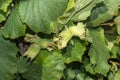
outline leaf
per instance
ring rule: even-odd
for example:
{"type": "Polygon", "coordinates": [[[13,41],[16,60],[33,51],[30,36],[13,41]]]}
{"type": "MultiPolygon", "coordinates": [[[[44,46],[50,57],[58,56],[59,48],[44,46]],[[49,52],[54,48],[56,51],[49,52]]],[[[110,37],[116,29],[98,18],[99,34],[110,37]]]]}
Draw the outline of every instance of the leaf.
{"type": "Polygon", "coordinates": [[[66,12],[70,10],[74,7],[75,7],[75,0],[69,0],[69,2],[67,8],[65,12],[66,12]]]}
{"type": "Polygon", "coordinates": [[[91,78],[93,77],[84,71],[81,71],[85,69],[81,68],[80,70],[73,70],[77,72],[76,73],[75,80],[96,80],[93,78],[91,78]]]}
{"type": "Polygon", "coordinates": [[[30,65],[27,72],[23,74],[24,78],[28,79],[29,80],[51,80],[49,79],[54,80],[60,80],[61,76],[62,78],[63,71],[65,67],[63,60],[63,58],[61,54],[57,51],[55,51],[51,53],[49,53],[49,52],[45,50],[41,50],[39,55],[38,55],[36,59],[31,66],[30,65]]]}
{"type": "Polygon", "coordinates": [[[117,28],[117,32],[120,36],[120,16],[117,16],[114,21],[115,21],[117,28]]]}
{"type": "Polygon", "coordinates": [[[3,32],[1,30],[0,33],[0,66],[1,64],[0,69],[0,79],[7,80],[12,80],[15,76],[16,71],[17,73],[17,60],[16,55],[18,51],[18,50],[15,44],[7,40],[6,40],[3,38],[1,33],[3,32]]]}
{"type": "Polygon", "coordinates": [[[75,78],[75,74],[73,70],[71,69],[66,69],[65,72],[66,80],[73,80],[75,78]]]}
{"type": "MultiPolygon", "coordinates": [[[[39,46],[41,47],[39,48],[45,49],[46,47],[47,49],[50,43],[50,39],[43,39],[41,38],[37,35],[26,34],[25,38],[23,39],[27,42],[34,43],[39,46]]],[[[37,47],[37,46],[36,45],[36,47],[37,47]]],[[[34,50],[33,49],[33,51],[34,51],[34,50]]]]}
{"type": "Polygon", "coordinates": [[[90,59],[90,63],[87,65],[86,70],[93,74],[98,73],[99,74],[103,74],[101,75],[107,76],[107,72],[108,72],[110,67],[107,61],[108,61],[108,60],[110,56],[109,50],[108,49],[105,43],[105,39],[103,30],[99,28],[100,29],[92,29],[88,30],[90,31],[90,34],[92,38],[92,45],[89,52],[90,59]]]}
{"type": "Polygon", "coordinates": [[[20,57],[17,61],[17,73],[25,73],[30,65],[30,64],[27,60],[27,59],[20,57]]]}
{"type": "Polygon", "coordinates": [[[114,80],[120,80],[120,75],[119,77],[120,73],[120,70],[118,70],[114,77],[114,80]]]}
{"type": "Polygon", "coordinates": [[[92,4],[91,4],[78,12],[70,19],[73,21],[80,21],[85,20],[90,16],[91,12],[91,11],[95,5],[93,2],[92,4]]]}
{"type": "Polygon", "coordinates": [[[114,71],[113,73],[111,72],[108,76],[108,80],[119,80],[120,78],[119,74],[120,76],[120,70],[119,70],[115,73],[114,71]]]}
{"type": "Polygon", "coordinates": [[[97,4],[101,2],[102,1],[104,0],[95,0],[91,2],[88,6],[81,10],[76,13],[71,19],[73,21],[82,21],[87,19],[90,15],[92,10],[96,5],[97,4]]]}
{"type": "Polygon", "coordinates": [[[77,61],[82,62],[82,57],[86,49],[86,46],[85,48],[86,44],[87,43],[83,43],[82,45],[81,41],[80,41],[76,39],[73,40],[74,45],[72,46],[68,46],[67,49],[67,53],[64,54],[65,59],[65,63],[68,63],[66,64],[73,62],[73,61],[77,61]],[[85,44],[85,45],[84,45],[84,44],[85,44]]]}
{"type": "Polygon", "coordinates": [[[119,7],[118,2],[117,0],[104,0],[104,2],[99,4],[100,5],[97,5],[95,9],[94,8],[90,16],[90,20],[89,25],[92,25],[90,26],[95,27],[106,21],[107,21],[113,18],[114,15],[117,15],[118,11],[118,5],[119,7]]]}
{"type": "Polygon", "coordinates": [[[0,22],[1,22],[5,20],[5,15],[4,17],[1,13],[0,16],[0,22]]]}
{"type": "Polygon", "coordinates": [[[114,80],[114,75],[115,77],[114,73],[110,72],[108,76],[108,80],[114,80]]]}
{"type": "Polygon", "coordinates": [[[0,10],[4,10],[2,11],[7,12],[7,9],[10,4],[12,1],[13,0],[0,0],[0,10]]]}
{"type": "Polygon", "coordinates": [[[58,34],[60,30],[64,27],[64,25],[59,23],[58,21],[53,21],[55,22],[51,22],[50,27],[54,28],[52,30],[54,31],[52,32],[58,34]]]}
{"type": "Polygon", "coordinates": [[[108,42],[116,43],[117,34],[113,35],[109,34],[105,34],[105,37],[108,42]]]}
{"type": "Polygon", "coordinates": [[[79,73],[76,75],[76,79],[79,80],[86,80],[84,78],[85,74],[81,73],[79,73]]]}
{"type": "Polygon", "coordinates": [[[76,80],[96,80],[92,78],[87,75],[86,75],[82,73],[78,73],[76,76],[76,80]]]}
{"type": "Polygon", "coordinates": [[[47,33],[51,33],[53,31],[52,28],[51,26],[50,28],[50,23],[54,21],[55,21],[58,16],[62,15],[62,13],[63,13],[65,9],[67,4],[67,0],[48,0],[50,1],[46,0],[24,0],[26,1],[22,0],[20,2],[19,10],[20,14],[20,16],[23,22],[27,24],[30,29],[37,33],[40,32],[47,33]]]}
{"type": "Polygon", "coordinates": [[[24,35],[25,33],[25,29],[27,28],[23,25],[19,16],[18,10],[17,9],[13,9],[12,13],[10,15],[7,20],[7,22],[6,22],[4,27],[3,34],[6,38],[14,39],[24,35]]]}
{"type": "Polygon", "coordinates": [[[21,56],[26,56],[26,57],[31,59],[32,60],[36,57],[41,49],[41,48],[38,44],[34,43],[33,44],[32,43],[26,52],[21,56]]]}
{"type": "MultiPolygon", "coordinates": [[[[57,39],[58,39],[57,44],[58,49],[62,49],[66,47],[67,45],[67,44],[72,37],[75,36],[79,37],[81,40],[85,39],[85,32],[86,34],[85,27],[86,25],[82,23],[78,23],[78,24],[74,26],[70,26],[68,29],[66,26],[66,29],[62,31],[61,32],[58,36],[57,39]]],[[[55,39],[56,39],[56,38],[55,37],[55,39]]]]}
{"type": "Polygon", "coordinates": [[[120,46],[118,45],[114,45],[111,51],[111,58],[118,58],[118,55],[120,55],[120,46]]]}
{"type": "Polygon", "coordinates": [[[63,60],[63,59],[62,55],[58,52],[53,52],[52,55],[51,55],[46,58],[44,58],[43,65],[43,69],[42,74],[43,72],[42,76],[42,80],[50,80],[48,79],[55,80],[60,80],[61,76],[62,78],[63,71],[65,67],[63,60]]]}
{"type": "Polygon", "coordinates": [[[66,10],[63,15],[58,18],[58,20],[61,24],[65,24],[69,22],[71,20],[75,21],[79,21],[87,19],[88,15],[89,16],[92,9],[96,4],[97,2],[101,2],[101,0],[100,1],[92,0],[69,0],[69,2],[66,10]]]}

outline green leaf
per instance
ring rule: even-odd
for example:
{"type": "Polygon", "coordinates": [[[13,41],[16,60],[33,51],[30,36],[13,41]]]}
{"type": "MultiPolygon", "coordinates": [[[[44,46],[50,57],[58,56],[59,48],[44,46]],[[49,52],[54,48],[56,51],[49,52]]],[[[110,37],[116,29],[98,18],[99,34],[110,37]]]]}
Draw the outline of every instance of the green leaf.
{"type": "Polygon", "coordinates": [[[111,51],[111,58],[118,58],[118,55],[120,55],[120,46],[118,45],[114,45],[111,51]]]}
{"type": "Polygon", "coordinates": [[[117,16],[114,21],[115,21],[117,28],[117,32],[120,36],[120,16],[117,16]]]}
{"type": "Polygon", "coordinates": [[[96,6],[94,2],[92,2],[92,3],[88,5],[88,6],[81,10],[76,13],[71,19],[73,21],[80,21],[85,20],[90,16],[91,12],[91,10],[92,10],[94,6],[96,6]]]}
{"type": "Polygon", "coordinates": [[[50,33],[53,31],[52,27],[50,27],[50,23],[54,21],[55,21],[58,16],[62,15],[67,5],[67,0],[48,0],[50,1],[46,0],[24,0],[26,1],[22,0],[20,2],[19,10],[22,21],[27,24],[30,29],[37,33],[37,32],[50,33]]]}
{"type": "Polygon", "coordinates": [[[90,34],[92,38],[92,45],[89,52],[90,59],[90,63],[87,65],[86,70],[93,74],[98,73],[98,74],[102,74],[102,75],[106,76],[108,71],[109,71],[110,66],[109,66],[108,62],[107,62],[110,56],[109,50],[108,49],[105,43],[105,39],[103,30],[99,28],[100,29],[92,29],[88,30],[90,31],[90,34]]]}
{"type": "Polygon", "coordinates": [[[114,43],[116,43],[116,39],[118,35],[117,34],[113,35],[109,34],[105,34],[105,37],[107,41],[114,43]]]}
{"type": "Polygon", "coordinates": [[[80,70],[73,70],[77,72],[76,73],[75,80],[96,80],[92,78],[91,75],[87,74],[85,71],[81,71],[84,69],[81,68],[80,70]],[[82,69],[82,70],[81,70],[81,69],[82,69]]]}
{"type": "Polygon", "coordinates": [[[114,75],[115,77],[114,73],[110,72],[108,75],[108,80],[114,80],[114,75]]]}
{"type": "Polygon", "coordinates": [[[13,0],[0,0],[0,10],[4,10],[2,11],[7,12],[7,9],[10,4],[12,1],[13,0]]]}
{"type": "Polygon", "coordinates": [[[76,80],[86,80],[84,79],[85,75],[86,74],[81,73],[78,73],[76,76],[76,80]]]}
{"type": "Polygon", "coordinates": [[[1,64],[0,69],[0,79],[5,80],[12,80],[15,76],[16,71],[17,73],[17,63],[16,65],[17,61],[16,55],[18,51],[18,50],[15,44],[10,42],[11,41],[6,40],[2,37],[1,30],[0,32],[0,66],[1,64]]]}
{"type": "Polygon", "coordinates": [[[30,65],[27,72],[23,74],[24,78],[28,79],[29,80],[51,80],[49,79],[54,80],[60,80],[61,76],[62,78],[63,71],[65,67],[62,55],[57,51],[55,51],[51,53],[49,53],[49,52],[45,50],[41,50],[39,55],[38,55],[36,59],[31,66],[30,65]]]}
{"type": "Polygon", "coordinates": [[[30,64],[27,60],[27,59],[20,57],[17,61],[17,73],[25,73],[30,65],[30,64]]]}
{"type": "Polygon", "coordinates": [[[27,58],[30,58],[32,60],[36,57],[41,49],[41,48],[38,44],[35,43],[31,44],[27,51],[21,56],[27,56],[27,58]]]}
{"type": "Polygon", "coordinates": [[[112,73],[111,71],[108,76],[108,80],[120,80],[120,75],[119,77],[120,73],[120,68],[116,73],[114,72],[112,73]]]}
{"type": "Polygon", "coordinates": [[[114,77],[114,80],[120,80],[120,70],[118,70],[114,77]]]}
{"type": "Polygon", "coordinates": [[[96,80],[92,78],[87,75],[86,75],[82,73],[78,73],[76,76],[76,80],[96,80]]]}
{"type": "MultiPolygon", "coordinates": [[[[38,45],[39,46],[41,46],[39,47],[43,49],[48,48],[49,45],[51,40],[49,39],[43,39],[41,38],[37,35],[26,34],[25,38],[23,39],[27,42],[34,43],[38,45]]],[[[37,47],[36,46],[36,48],[37,48],[37,47]]],[[[33,49],[33,51],[34,51],[34,50],[33,49]]]]}
{"type": "Polygon", "coordinates": [[[7,38],[9,38],[14,39],[24,35],[25,33],[25,28],[27,28],[23,25],[19,16],[18,10],[17,9],[13,9],[12,12],[8,18],[6,23],[5,24],[3,32],[3,35],[7,38]]]}
{"type": "Polygon", "coordinates": [[[58,21],[53,21],[55,22],[51,22],[50,27],[52,27],[53,31],[53,33],[54,33],[58,34],[60,30],[64,27],[64,25],[59,23],[58,21]]]}
{"type": "Polygon", "coordinates": [[[0,22],[4,21],[6,19],[5,16],[4,17],[1,13],[0,16],[0,22]]]}
{"type": "Polygon", "coordinates": [[[119,5],[117,0],[104,0],[104,2],[99,4],[99,6],[98,4],[94,10],[93,8],[93,10],[90,17],[90,23],[89,21],[90,24],[88,25],[92,25],[90,26],[95,27],[106,21],[107,21],[113,18],[114,15],[117,15],[118,11],[118,7],[119,5]]]}
{"type": "Polygon", "coordinates": [[[65,63],[70,63],[74,61],[77,61],[82,62],[82,57],[86,49],[86,46],[85,48],[86,44],[85,41],[83,44],[80,40],[74,39],[73,41],[74,45],[72,46],[67,47],[67,53],[64,54],[65,59],[65,63]],[[84,44],[85,44],[85,45],[84,45],[84,44]]]}
{"type": "Polygon", "coordinates": [[[65,74],[66,78],[65,76],[66,79],[64,80],[73,80],[75,77],[75,73],[71,68],[70,70],[69,68],[65,70],[65,74]]]}
{"type": "Polygon", "coordinates": [[[71,20],[75,21],[79,21],[87,19],[88,15],[89,16],[92,9],[96,4],[97,3],[101,2],[101,0],[100,1],[96,0],[98,1],[94,0],[69,0],[69,2],[66,10],[63,15],[58,18],[58,21],[63,24],[65,24],[71,20]]]}

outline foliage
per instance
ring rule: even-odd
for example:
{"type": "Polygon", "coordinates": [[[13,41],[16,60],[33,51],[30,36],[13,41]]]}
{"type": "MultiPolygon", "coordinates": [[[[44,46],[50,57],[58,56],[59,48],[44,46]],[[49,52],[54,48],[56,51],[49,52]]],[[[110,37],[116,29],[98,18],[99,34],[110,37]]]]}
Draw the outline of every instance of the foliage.
{"type": "Polygon", "coordinates": [[[120,80],[120,22],[120,0],[0,0],[0,65],[1,63],[0,70],[0,80],[120,80]]]}

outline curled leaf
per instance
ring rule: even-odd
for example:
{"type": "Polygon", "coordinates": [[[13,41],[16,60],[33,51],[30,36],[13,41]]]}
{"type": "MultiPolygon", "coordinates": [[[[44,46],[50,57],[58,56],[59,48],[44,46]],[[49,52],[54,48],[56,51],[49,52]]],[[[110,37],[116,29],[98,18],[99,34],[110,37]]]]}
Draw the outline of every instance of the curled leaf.
{"type": "Polygon", "coordinates": [[[27,42],[28,42],[32,43],[35,42],[40,38],[36,35],[26,34],[25,38],[23,39],[27,42]]]}
{"type": "Polygon", "coordinates": [[[84,39],[85,37],[85,31],[86,33],[85,26],[87,26],[82,23],[78,23],[77,26],[70,27],[70,31],[72,32],[73,36],[77,36],[81,39],[84,39]]]}
{"type": "Polygon", "coordinates": [[[50,40],[46,39],[42,39],[38,36],[36,35],[26,34],[26,37],[23,39],[27,42],[34,43],[38,44],[41,48],[47,48],[49,46],[50,42],[50,40]]]}
{"type": "Polygon", "coordinates": [[[85,32],[85,26],[87,26],[82,23],[78,23],[76,26],[72,26],[68,28],[67,28],[64,30],[59,34],[59,38],[54,38],[58,40],[57,43],[57,45],[58,49],[62,49],[66,47],[68,42],[73,36],[77,36],[78,37],[82,40],[85,39],[85,34],[86,30],[85,32]]]}
{"type": "Polygon", "coordinates": [[[67,28],[67,29],[61,32],[59,36],[60,38],[59,42],[58,40],[58,45],[57,45],[59,50],[60,49],[61,49],[67,46],[68,41],[72,38],[73,35],[69,28],[67,28]]]}

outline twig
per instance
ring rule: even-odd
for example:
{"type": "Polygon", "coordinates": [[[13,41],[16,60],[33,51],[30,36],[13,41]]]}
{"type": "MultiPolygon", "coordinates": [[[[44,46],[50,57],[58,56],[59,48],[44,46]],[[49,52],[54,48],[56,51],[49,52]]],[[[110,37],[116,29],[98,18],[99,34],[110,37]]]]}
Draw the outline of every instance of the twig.
{"type": "Polygon", "coordinates": [[[109,63],[114,64],[118,66],[120,66],[120,63],[112,61],[111,59],[109,62],[109,63]]]}

